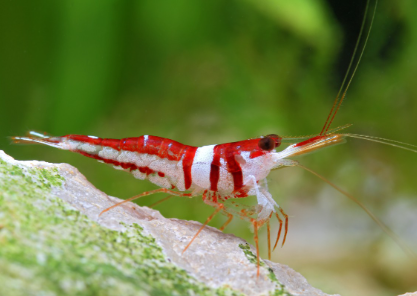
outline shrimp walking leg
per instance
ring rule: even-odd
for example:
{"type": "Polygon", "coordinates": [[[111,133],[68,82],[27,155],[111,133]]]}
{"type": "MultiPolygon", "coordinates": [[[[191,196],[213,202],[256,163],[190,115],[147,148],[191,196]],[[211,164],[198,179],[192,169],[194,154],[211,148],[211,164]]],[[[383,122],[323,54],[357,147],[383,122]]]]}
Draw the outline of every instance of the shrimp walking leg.
{"type": "Polygon", "coordinates": [[[150,205],[149,208],[153,208],[165,201],[173,197],[173,195],[169,195],[164,198],[150,205]]]}
{"type": "MultiPolygon", "coordinates": [[[[271,247],[270,230],[270,224],[269,220],[271,219],[268,219],[267,222],[267,237],[268,253],[268,260],[271,260],[271,247]]],[[[270,218],[272,217],[272,213],[271,212],[270,218]]]]}
{"type": "Polygon", "coordinates": [[[214,212],[209,216],[205,222],[200,228],[190,241],[183,250],[182,253],[184,253],[192,243],[195,239],[205,227],[212,219],[218,212],[224,208],[224,205],[220,203],[218,203],[216,208],[214,212]]]}
{"type": "Polygon", "coordinates": [[[279,239],[281,235],[283,221],[282,220],[279,216],[278,213],[275,213],[275,215],[279,222],[279,228],[275,244],[274,245],[273,250],[275,250],[277,246],[279,239]]]}
{"type": "Polygon", "coordinates": [[[227,225],[231,222],[233,218],[233,214],[226,212],[224,213],[228,216],[228,220],[218,229],[222,231],[223,231],[227,225]]]}
{"type": "MultiPolygon", "coordinates": [[[[285,218],[285,229],[283,241],[281,246],[283,246],[285,243],[288,231],[288,216],[281,207],[280,209],[279,207],[279,210],[281,213],[285,218]]],[[[277,242],[279,238],[279,237],[278,235],[277,242]]],[[[278,214],[277,215],[278,217],[278,214]]],[[[275,250],[275,247],[274,248],[275,250]]]]}
{"type": "Polygon", "coordinates": [[[252,223],[254,230],[254,238],[256,246],[257,266],[257,277],[259,277],[260,271],[260,267],[259,250],[259,245],[258,232],[258,228],[260,227],[258,224],[258,220],[254,219],[253,219],[252,223]]]}
{"type": "Polygon", "coordinates": [[[132,201],[141,197],[153,194],[160,193],[168,193],[175,196],[181,196],[190,197],[193,195],[189,193],[183,193],[177,192],[169,189],[163,188],[159,188],[161,189],[150,190],[152,191],[147,191],[120,202],[115,204],[108,208],[107,208],[100,213],[99,216],[100,216],[104,213],[110,210],[127,202],[132,201]]]}

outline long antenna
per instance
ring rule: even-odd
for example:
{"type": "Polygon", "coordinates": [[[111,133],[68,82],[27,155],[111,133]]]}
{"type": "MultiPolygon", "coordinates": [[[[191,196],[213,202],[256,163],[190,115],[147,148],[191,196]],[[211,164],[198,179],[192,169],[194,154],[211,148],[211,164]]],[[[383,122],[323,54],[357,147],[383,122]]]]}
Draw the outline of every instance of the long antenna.
{"type": "Polygon", "coordinates": [[[328,116],[320,134],[321,135],[325,135],[328,131],[346,95],[348,89],[351,83],[356,72],[364,52],[367,42],[369,38],[375,16],[377,5],[378,0],[375,1],[375,5],[373,10],[369,28],[361,52],[355,65],[352,73],[350,74],[352,66],[354,62],[356,55],[361,39],[364,30],[369,7],[370,0],[367,0],[366,8],[362,22],[360,32],[355,46],[354,51],[347,70],[343,80],[328,116]],[[345,88],[346,81],[348,81],[346,86],[345,88]],[[348,79],[349,75],[351,77],[348,79]]]}
{"type": "Polygon", "coordinates": [[[406,243],[402,241],[398,235],[389,228],[378,218],[362,203],[356,198],[333,183],[318,173],[298,163],[297,166],[307,171],[316,176],[325,182],[345,196],[347,197],[360,206],[377,225],[397,244],[408,256],[414,260],[417,259],[416,254],[408,247],[406,243]]]}

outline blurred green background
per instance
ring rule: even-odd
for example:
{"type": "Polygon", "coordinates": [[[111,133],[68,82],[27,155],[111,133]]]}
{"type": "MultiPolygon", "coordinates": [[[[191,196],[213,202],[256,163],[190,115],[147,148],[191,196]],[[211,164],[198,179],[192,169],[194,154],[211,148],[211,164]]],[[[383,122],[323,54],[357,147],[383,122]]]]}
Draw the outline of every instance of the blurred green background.
{"type": "MultiPolygon", "coordinates": [[[[127,174],[78,155],[48,147],[11,145],[8,136],[25,134],[29,130],[44,131],[54,135],[83,134],[118,138],[152,134],[197,146],[235,141],[272,133],[289,136],[319,133],[332,104],[351,56],[365,8],[364,1],[306,0],[176,1],[53,1],[49,0],[29,1],[3,0],[0,6],[0,149],[17,159],[39,160],[70,163],[76,167],[98,188],[110,195],[126,198],[156,187],[150,183],[137,180],[127,174]]],[[[315,177],[295,168],[271,173],[268,179],[272,195],[291,217],[289,234],[285,247],[274,252],[272,260],[287,264],[304,275],[311,284],[327,292],[348,295],[392,295],[417,290],[416,262],[411,260],[354,204],[315,177]]],[[[412,0],[387,1],[379,3],[371,35],[357,74],[333,126],[354,123],[349,132],[382,137],[417,144],[417,54],[417,2],[412,0]]],[[[417,252],[417,196],[416,171],[417,155],[411,152],[351,138],[346,144],[300,158],[303,164],[317,171],[359,198],[417,252]]],[[[173,198],[157,207],[165,216],[202,221],[213,211],[199,199],[173,198]]],[[[226,231],[253,241],[247,224],[236,218],[226,231]]],[[[138,202],[143,205],[150,205],[164,196],[150,196],[138,202]]],[[[217,217],[211,225],[220,226],[226,217],[217,217]]],[[[262,240],[262,252],[266,258],[266,240],[262,240]]]]}

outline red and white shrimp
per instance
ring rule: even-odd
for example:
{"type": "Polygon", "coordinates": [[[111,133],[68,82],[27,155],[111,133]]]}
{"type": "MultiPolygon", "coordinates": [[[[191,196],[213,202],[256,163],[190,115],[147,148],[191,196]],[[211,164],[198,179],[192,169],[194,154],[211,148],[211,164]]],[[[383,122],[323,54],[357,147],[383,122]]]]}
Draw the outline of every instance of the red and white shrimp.
{"type": "MultiPolygon", "coordinates": [[[[285,217],[285,232],[282,244],[284,244],[288,228],[288,217],[275,201],[268,190],[266,178],[271,170],[293,166],[299,166],[311,171],[288,157],[304,154],[324,147],[338,144],[344,141],[346,137],[367,138],[359,135],[329,133],[308,138],[301,142],[292,144],[280,151],[275,150],[280,146],[282,141],[294,141],[295,139],[281,137],[277,135],[268,135],[257,138],[230,143],[197,147],[187,145],[168,139],[150,135],[121,139],[110,139],[79,135],[69,135],[57,137],[48,136],[35,132],[30,132],[27,137],[13,137],[14,142],[38,143],[48,145],[60,149],[69,150],[111,165],[115,168],[130,172],[136,179],[147,180],[162,188],[148,191],[116,204],[105,210],[101,214],[125,202],[144,196],[156,193],[168,193],[175,196],[185,196],[190,197],[202,195],[204,203],[214,206],[215,210],[184,249],[186,250],[208,222],[220,211],[226,214],[229,218],[220,229],[223,230],[232,219],[235,214],[253,224],[257,252],[259,276],[259,260],[258,229],[266,223],[268,234],[268,256],[271,252],[269,219],[274,215],[280,221],[280,225],[274,249],[279,240],[283,223],[277,211],[285,217]],[[224,204],[225,200],[243,198],[249,196],[257,196],[257,205],[252,207],[231,207],[224,204]]],[[[382,228],[386,227],[357,201],[351,196],[334,185],[329,183],[342,193],[358,202],[382,228]]],[[[374,141],[380,141],[386,143],[383,139],[369,138],[374,141]]],[[[389,230],[384,229],[391,235],[389,230]]]]}
{"type": "Polygon", "coordinates": [[[280,223],[279,233],[277,237],[278,242],[282,227],[282,221],[276,212],[277,208],[285,218],[285,227],[284,244],[288,226],[288,217],[274,200],[268,190],[266,178],[271,170],[294,165],[298,163],[286,158],[319,146],[334,144],[343,139],[337,135],[320,136],[301,143],[292,145],[279,152],[275,150],[281,143],[281,137],[273,135],[231,143],[198,147],[190,146],[168,139],[155,136],[146,135],[138,137],[121,139],[104,139],[92,136],[74,135],[69,135],[58,137],[51,137],[31,131],[27,137],[13,137],[14,142],[28,142],[45,144],[57,148],[73,151],[111,165],[115,168],[128,171],[137,178],[143,180],[147,179],[162,188],[140,194],[106,209],[103,213],[125,202],[150,194],[163,192],[178,196],[186,196],[190,197],[202,195],[204,202],[215,207],[215,211],[209,218],[186,247],[185,251],[197,235],[216,213],[223,211],[229,218],[221,228],[221,230],[229,223],[235,214],[249,221],[254,225],[257,250],[259,258],[257,232],[259,227],[268,222],[273,213],[277,217],[280,223]],[[223,202],[229,199],[242,198],[253,195],[257,197],[257,206],[237,209],[226,207],[223,202]]]}

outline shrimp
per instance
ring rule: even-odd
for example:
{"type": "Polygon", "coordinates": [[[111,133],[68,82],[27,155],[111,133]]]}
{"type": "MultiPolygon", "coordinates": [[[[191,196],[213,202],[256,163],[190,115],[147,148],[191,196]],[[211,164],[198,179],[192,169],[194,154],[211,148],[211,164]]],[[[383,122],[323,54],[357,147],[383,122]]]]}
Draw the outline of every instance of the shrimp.
{"type": "MultiPolygon", "coordinates": [[[[37,143],[75,152],[113,166],[116,169],[128,171],[137,179],[148,180],[161,188],[142,193],[105,209],[100,215],[126,202],[145,196],[157,193],[167,193],[173,196],[195,197],[202,196],[203,202],[214,207],[214,211],[184,248],[184,253],[200,233],[216,214],[220,212],[229,217],[219,230],[223,230],[236,215],[253,225],[257,257],[257,276],[259,276],[260,259],[259,254],[258,231],[263,225],[267,225],[268,243],[268,257],[271,258],[270,223],[272,217],[278,218],[279,226],[277,236],[273,249],[275,249],[281,237],[281,233],[284,226],[283,246],[288,232],[288,216],[280,206],[276,203],[268,189],[267,177],[271,171],[288,167],[300,167],[315,175],[361,206],[380,227],[404,249],[409,252],[393,232],[389,229],[362,204],[354,197],[312,170],[291,159],[292,157],[308,153],[345,142],[346,138],[357,138],[381,143],[416,152],[415,146],[387,139],[347,133],[337,133],[342,129],[348,127],[347,125],[331,130],[331,125],[342,103],[359,64],[363,49],[354,67],[352,66],[364,26],[363,22],[357,45],[343,83],[320,133],[315,135],[297,138],[280,136],[273,134],[236,142],[198,147],[186,145],[169,139],[149,135],[120,139],[110,139],[81,135],[49,136],[31,131],[26,137],[11,137],[16,143],[37,143]],[[250,196],[256,196],[257,206],[244,206],[233,202],[231,207],[224,202],[228,200],[244,198],[250,196]],[[284,149],[278,150],[284,142],[290,144],[284,149]]],[[[375,15],[376,5],[373,11],[375,15]]],[[[365,43],[369,36],[369,30],[365,43]]]]}
{"type": "Polygon", "coordinates": [[[60,149],[69,150],[111,165],[115,168],[131,172],[135,178],[142,180],[146,179],[162,188],[143,193],[116,204],[103,211],[100,215],[121,204],[140,197],[156,193],[169,193],[170,195],[192,197],[201,195],[205,203],[214,207],[215,211],[206,221],[184,249],[183,253],[187,249],[202,230],[220,210],[227,215],[228,219],[220,229],[223,230],[231,221],[235,214],[252,223],[255,230],[255,238],[258,261],[258,272],[259,276],[259,262],[258,229],[267,222],[269,231],[269,221],[273,214],[280,223],[276,246],[280,236],[283,222],[277,213],[277,208],[285,219],[285,232],[282,245],[284,245],[288,228],[288,217],[274,200],[268,190],[266,178],[271,170],[296,165],[294,161],[285,158],[315,145],[328,145],[339,142],[338,136],[323,136],[300,145],[293,145],[278,153],[275,149],[280,146],[282,137],[273,134],[253,139],[230,143],[197,147],[185,145],[169,139],[147,135],[132,138],[118,139],[105,139],[91,136],[75,135],[69,135],[58,137],[47,136],[36,132],[30,132],[27,137],[13,137],[14,142],[28,142],[44,144],[60,149]],[[228,207],[223,203],[229,199],[243,198],[251,195],[256,195],[258,204],[252,207],[228,207]]]}
{"type": "MultiPolygon", "coordinates": [[[[197,147],[185,145],[172,140],[155,136],[146,135],[138,137],[121,139],[106,139],[91,136],[75,135],[69,135],[58,137],[47,136],[31,131],[27,137],[13,137],[14,142],[28,142],[44,144],[60,149],[69,150],[111,165],[115,168],[131,172],[135,178],[142,180],[146,179],[162,188],[146,192],[114,205],[103,211],[100,215],[121,204],[140,197],[156,193],[168,193],[172,195],[192,197],[202,195],[203,201],[207,204],[212,206],[216,209],[184,249],[184,252],[201,231],[218,212],[223,211],[229,218],[221,228],[223,230],[236,214],[254,225],[257,254],[259,262],[258,230],[263,224],[267,223],[274,214],[282,227],[282,222],[277,213],[277,208],[285,219],[284,245],[288,227],[288,217],[275,201],[268,190],[266,178],[271,170],[298,165],[295,161],[286,158],[326,146],[337,144],[343,140],[343,135],[331,134],[310,138],[303,142],[291,145],[277,153],[276,148],[280,146],[282,138],[274,134],[237,142],[197,147]],[[253,195],[257,196],[257,205],[239,210],[225,206],[224,202],[229,199],[242,198],[253,195]]],[[[277,238],[277,243],[281,232],[281,226],[277,238]]]]}
{"type": "MultiPolygon", "coordinates": [[[[274,134],[236,142],[198,147],[185,145],[169,139],[147,135],[119,140],[80,135],[69,135],[58,137],[51,137],[31,131],[27,137],[13,137],[14,142],[27,142],[43,144],[57,148],[72,151],[111,165],[115,168],[130,172],[136,178],[142,180],[148,180],[162,188],[145,192],[118,203],[102,211],[100,215],[126,202],[155,193],[168,193],[174,196],[194,197],[201,195],[204,202],[214,207],[215,211],[209,217],[182,251],[185,252],[197,236],[216,214],[221,211],[229,217],[220,229],[223,230],[231,221],[235,215],[253,224],[257,255],[257,273],[259,277],[259,256],[258,229],[267,223],[268,237],[268,257],[271,253],[269,221],[273,215],[278,219],[280,226],[274,248],[275,249],[280,238],[283,222],[278,213],[282,214],[285,220],[285,230],[282,245],[284,245],[288,229],[288,216],[273,199],[268,189],[266,178],[272,170],[293,166],[297,166],[305,169],[320,177],[343,194],[354,200],[391,236],[397,239],[392,232],[388,229],[356,199],[311,170],[288,158],[344,142],[346,137],[356,137],[386,143],[384,139],[366,137],[361,135],[329,133],[308,138],[303,141],[290,145],[281,151],[276,150],[283,141],[293,140],[289,138],[284,138],[274,134]],[[257,196],[257,206],[233,208],[225,205],[225,200],[242,198],[253,195],[257,196]]],[[[388,142],[387,144],[399,146],[388,142]]],[[[413,149],[400,146],[405,149],[413,149]]]]}

